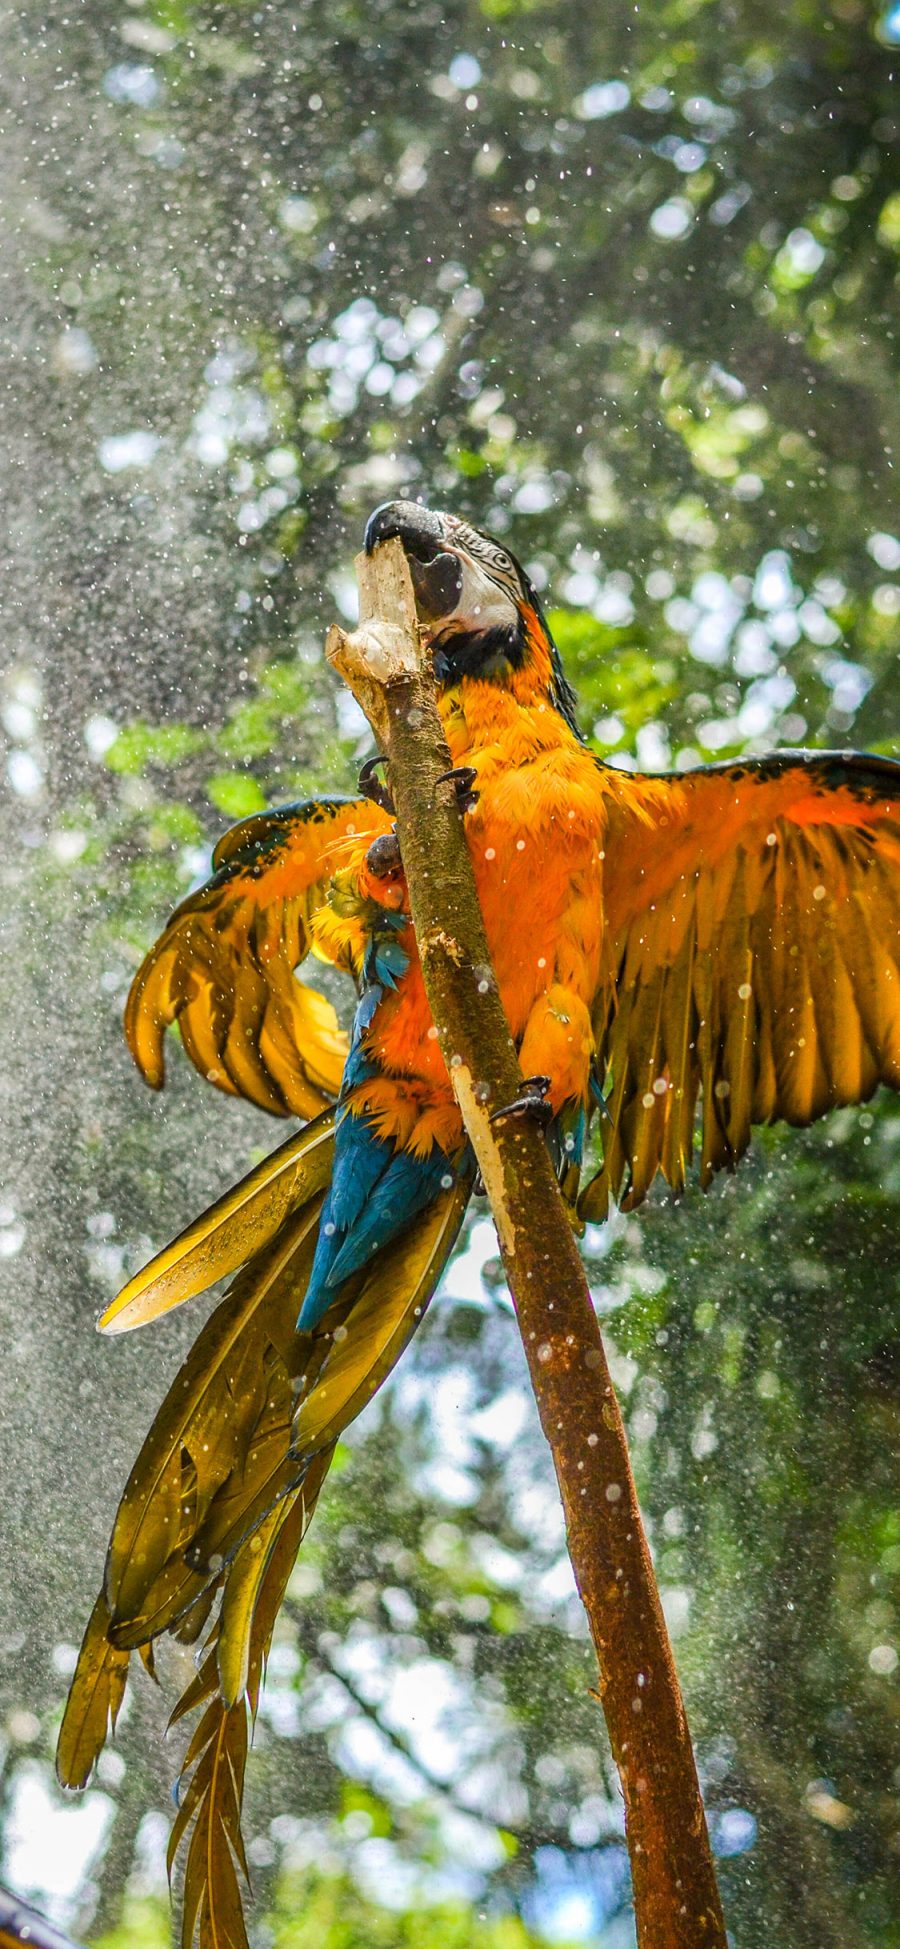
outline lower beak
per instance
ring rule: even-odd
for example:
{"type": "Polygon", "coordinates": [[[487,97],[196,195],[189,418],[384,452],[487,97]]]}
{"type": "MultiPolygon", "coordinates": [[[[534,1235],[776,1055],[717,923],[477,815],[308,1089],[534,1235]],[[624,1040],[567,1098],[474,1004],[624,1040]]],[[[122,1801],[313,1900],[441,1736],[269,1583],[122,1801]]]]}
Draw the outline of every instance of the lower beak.
{"type": "Polygon", "coordinates": [[[462,592],[462,565],[457,556],[447,553],[439,553],[432,560],[424,562],[413,556],[408,559],[419,615],[424,622],[435,622],[451,613],[458,605],[462,592]]]}
{"type": "Polygon", "coordinates": [[[463,570],[458,556],[444,549],[444,524],[441,516],[417,503],[398,501],[384,504],[372,514],[366,528],[364,546],[369,553],[381,542],[390,538],[398,538],[404,547],[413,582],[420,619],[434,623],[457,608],[462,592],[463,570]]]}

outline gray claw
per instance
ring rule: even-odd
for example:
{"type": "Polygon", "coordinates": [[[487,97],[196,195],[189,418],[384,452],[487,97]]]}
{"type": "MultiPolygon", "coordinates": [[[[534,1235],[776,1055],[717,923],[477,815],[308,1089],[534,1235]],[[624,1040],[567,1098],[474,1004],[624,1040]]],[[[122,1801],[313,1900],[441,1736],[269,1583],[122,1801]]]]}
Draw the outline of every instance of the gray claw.
{"type": "Polygon", "coordinates": [[[478,802],[479,794],[472,789],[477,776],[476,770],[470,766],[462,766],[452,768],[439,776],[437,783],[451,783],[454,787],[458,805],[463,813],[471,811],[478,802]]]}
{"type": "Polygon", "coordinates": [[[495,1122],[517,1116],[527,1116],[545,1128],[551,1121],[555,1113],[551,1104],[545,1100],[552,1080],[544,1075],[524,1079],[521,1093],[509,1104],[500,1108],[491,1114],[490,1121],[495,1122]]]}
{"type": "Polygon", "coordinates": [[[377,767],[387,762],[383,754],[377,754],[365,762],[360,770],[358,780],[358,790],[367,798],[392,816],[395,810],[394,804],[389,789],[376,778],[377,767]]]}

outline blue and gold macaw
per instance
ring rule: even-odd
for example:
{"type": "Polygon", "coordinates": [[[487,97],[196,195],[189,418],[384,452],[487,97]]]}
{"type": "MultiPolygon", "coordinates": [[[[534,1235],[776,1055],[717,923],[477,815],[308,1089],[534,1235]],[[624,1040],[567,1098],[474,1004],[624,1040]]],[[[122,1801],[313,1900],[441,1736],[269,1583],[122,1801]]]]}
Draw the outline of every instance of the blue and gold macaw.
{"type": "MultiPolygon", "coordinates": [[[[176,1714],[202,1706],[172,1844],[189,1834],[184,1939],[240,1941],[239,1813],[247,1740],[275,1615],[339,1435],[385,1378],[418,1325],[451,1252],[473,1184],[474,1166],[427,1004],[387,793],[365,767],[362,795],[290,805],[243,821],[218,843],[210,881],[181,904],[135,978],[126,1013],[127,1039],[145,1080],[162,1087],[164,1030],[177,1021],[187,1054],[208,1081],[305,1125],[127,1284],[99,1324],[126,1331],[237,1273],[176,1378],[130,1476],[113,1529],[104,1583],[86,1633],[59,1741],[60,1778],[83,1785],[120,1705],[132,1650],[152,1669],[154,1643],[165,1631],[193,1644],[209,1626],[204,1659],[176,1714]],[[294,972],[309,953],[350,973],[359,995],[349,1041],[328,1002],[294,972]]],[[[586,1130],[598,1107],[604,1113],[602,1168],[576,1199],[582,1219],[641,1203],[658,1172],[680,1190],[697,1141],[702,1185],[741,1157],[755,1122],[809,1123],[833,1106],[866,1100],[881,1082],[900,1088],[900,763],[870,755],[797,751],[653,778],[606,767],[588,751],[536,591],[508,549],[453,516],[399,501],[372,516],[365,546],[396,535],[406,550],[434,672],[497,982],[527,1084],[515,1109],[543,1117],[573,1211],[586,1130]]]]}

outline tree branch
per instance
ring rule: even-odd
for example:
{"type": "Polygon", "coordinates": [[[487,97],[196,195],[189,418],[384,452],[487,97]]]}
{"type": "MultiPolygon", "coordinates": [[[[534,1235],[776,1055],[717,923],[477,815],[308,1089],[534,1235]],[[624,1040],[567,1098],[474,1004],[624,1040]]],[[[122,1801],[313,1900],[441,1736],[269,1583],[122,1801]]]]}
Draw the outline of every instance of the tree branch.
{"type": "Polygon", "coordinates": [[[514,1100],[523,1082],[491,966],[465,837],[452,786],[437,782],[450,765],[430,670],[423,656],[408,568],[400,541],[390,541],[356,560],[362,621],[353,635],[332,627],[326,653],[358,699],[388,760],[401,852],[426,989],[440,1044],[492,1208],[543,1430],[551,1449],[564,1508],[570,1557],[599,1662],[599,1693],[624,1796],[639,1949],[724,1949],[726,1937],[689,1732],[638,1504],[623,1425],[585,1275],[543,1136],[525,1118],[490,1123],[490,1108],[514,1100]]]}

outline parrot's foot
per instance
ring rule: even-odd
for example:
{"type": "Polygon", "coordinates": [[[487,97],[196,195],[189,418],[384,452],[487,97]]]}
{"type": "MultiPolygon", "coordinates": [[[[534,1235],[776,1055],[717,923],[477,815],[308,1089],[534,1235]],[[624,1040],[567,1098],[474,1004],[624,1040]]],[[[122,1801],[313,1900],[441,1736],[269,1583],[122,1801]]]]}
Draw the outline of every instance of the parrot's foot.
{"type": "Polygon", "coordinates": [[[459,808],[464,813],[471,811],[478,802],[479,794],[472,790],[477,774],[472,766],[460,766],[447,771],[438,778],[437,783],[449,783],[453,785],[459,808]]]}
{"type": "Polygon", "coordinates": [[[391,795],[386,785],[382,784],[376,777],[377,768],[387,762],[383,754],[377,754],[365,762],[359,771],[358,788],[360,793],[392,816],[395,809],[391,795]]]}
{"type": "Polygon", "coordinates": [[[402,871],[402,862],[399,842],[396,832],[380,835],[371,843],[366,856],[366,868],[373,878],[384,879],[394,877],[402,871]]]}
{"type": "Polygon", "coordinates": [[[552,1105],[545,1100],[552,1081],[548,1076],[539,1075],[524,1079],[521,1093],[513,1102],[494,1111],[490,1118],[491,1123],[513,1117],[526,1115],[544,1127],[550,1123],[555,1113],[552,1105]]]}

